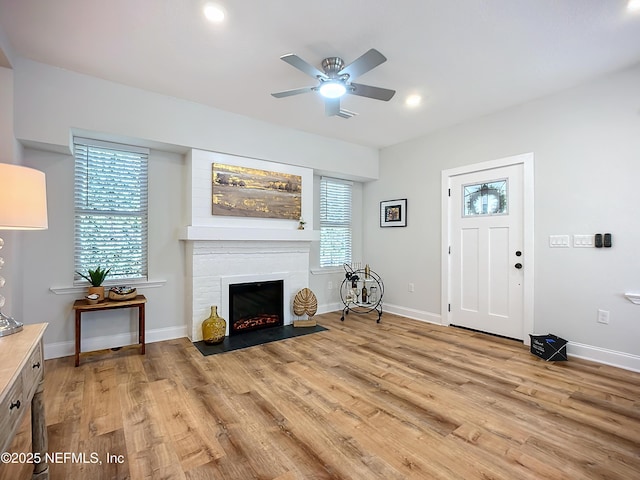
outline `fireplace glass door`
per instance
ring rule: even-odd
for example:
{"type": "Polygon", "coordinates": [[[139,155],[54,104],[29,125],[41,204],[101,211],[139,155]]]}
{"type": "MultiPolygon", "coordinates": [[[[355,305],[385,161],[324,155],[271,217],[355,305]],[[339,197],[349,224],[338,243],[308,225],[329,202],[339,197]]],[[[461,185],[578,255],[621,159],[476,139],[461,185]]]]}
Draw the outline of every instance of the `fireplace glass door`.
{"type": "Polygon", "coordinates": [[[229,286],[229,309],[230,313],[229,326],[230,336],[265,328],[280,326],[284,325],[284,311],[283,280],[233,284],[229,286]]]}

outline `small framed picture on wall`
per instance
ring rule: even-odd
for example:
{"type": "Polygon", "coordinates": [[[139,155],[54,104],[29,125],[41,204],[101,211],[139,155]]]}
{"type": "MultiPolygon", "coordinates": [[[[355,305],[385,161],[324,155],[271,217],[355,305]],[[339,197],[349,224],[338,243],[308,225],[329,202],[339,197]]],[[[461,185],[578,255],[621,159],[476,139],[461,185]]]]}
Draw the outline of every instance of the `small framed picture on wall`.
{"type": "Polygon", "coordinates": [[[406,227],[407,223],[407,199],[397,199],[380,202],[380,227],[406,227]]]}

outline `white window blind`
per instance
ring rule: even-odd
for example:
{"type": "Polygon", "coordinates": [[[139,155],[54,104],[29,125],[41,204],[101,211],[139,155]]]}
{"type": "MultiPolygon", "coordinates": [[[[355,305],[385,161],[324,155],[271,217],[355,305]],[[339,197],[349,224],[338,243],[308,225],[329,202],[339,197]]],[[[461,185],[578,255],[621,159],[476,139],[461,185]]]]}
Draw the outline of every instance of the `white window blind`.
{"type": "MultiPolygon", "coordinates": [[[[147,174],[148,150],[143,148],[75,138],[74,143],[75,169],[75,271],[86,272],[99,266],[111,270],[107,279],[138,279],[147,277],[147,174]]],[[[74,280],[81,280],[76,273],[74,280]]]]}
{"type": "Polygon", "coordinates": [[[341,266],[345,263],[351,263],[352,249],[352,183],[332,178],[322,177],[320,188],[320,267],[341,266]]]}

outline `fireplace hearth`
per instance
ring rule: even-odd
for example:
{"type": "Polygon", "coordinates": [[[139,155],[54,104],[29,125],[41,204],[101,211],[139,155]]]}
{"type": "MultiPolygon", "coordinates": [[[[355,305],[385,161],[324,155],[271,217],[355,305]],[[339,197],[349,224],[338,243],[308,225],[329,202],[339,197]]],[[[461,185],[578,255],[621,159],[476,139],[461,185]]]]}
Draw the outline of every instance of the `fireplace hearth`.
{"type": "Polygon", "coordinates": [[[284,280],[279,280],[229,284],[229,335],[233,336],[256,330],[284,325],[284,280]]]}

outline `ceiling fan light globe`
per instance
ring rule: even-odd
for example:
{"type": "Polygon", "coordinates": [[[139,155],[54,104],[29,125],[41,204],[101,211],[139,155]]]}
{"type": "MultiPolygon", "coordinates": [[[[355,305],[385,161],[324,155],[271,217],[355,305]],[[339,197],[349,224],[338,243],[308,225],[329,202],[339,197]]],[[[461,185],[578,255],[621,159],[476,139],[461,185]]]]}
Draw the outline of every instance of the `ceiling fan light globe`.
{"type": "Polygon", "coordinates": [[[319,91],[322,96],[326,98],[339,98],[346,93],[346,88],[344,84],[340,82],[325,82],[319,87],[319,91]]]}

